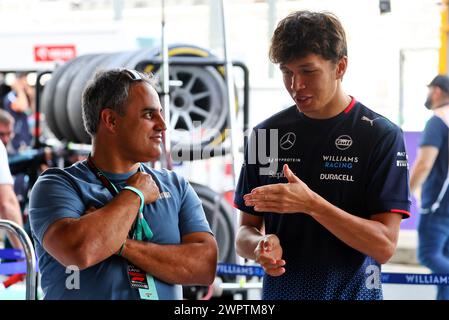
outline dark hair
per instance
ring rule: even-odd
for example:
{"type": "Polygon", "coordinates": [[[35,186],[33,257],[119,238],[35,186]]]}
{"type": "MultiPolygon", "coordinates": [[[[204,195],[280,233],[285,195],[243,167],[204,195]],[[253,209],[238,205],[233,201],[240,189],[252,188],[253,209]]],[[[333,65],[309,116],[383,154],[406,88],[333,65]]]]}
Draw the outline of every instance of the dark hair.
{"type": "Polygon", "coordinates": [[[303,57],[311,53],[320,55],[325,59],[337,63],[342,57],[347,56],[347,48],[345,32],[337,17],[331,13],[325,12],[298,11],[289,15],[280,21],[272,37],[269,54],[270,60],[274,63],[287,63],[296,58],[303,57]]]}
{"type": "Polygon", "coordinates": [[[126,113],[126,107],[129,96],[130,85],[136,81],[143,81],[154,87],[155,83],[151,74],[145,74],[134,70],[120,69],[113,69],[111,70],[101,70],[96,73],[93,79],[89,81],[82,94],[82,115],[85,128],[88,134],[93,137],[97,131],[100,118],[100,114],[103,109],[109,108],[115,111],[123,117],[126,113]]]}
{"type": "Polygon", "coordinates": [[[444,75],[437,75],[431,82],[428,86],[429,87],[438,87],[443,91],[445,95],[449,95],[449,77],[448,77],[444,75]]]}

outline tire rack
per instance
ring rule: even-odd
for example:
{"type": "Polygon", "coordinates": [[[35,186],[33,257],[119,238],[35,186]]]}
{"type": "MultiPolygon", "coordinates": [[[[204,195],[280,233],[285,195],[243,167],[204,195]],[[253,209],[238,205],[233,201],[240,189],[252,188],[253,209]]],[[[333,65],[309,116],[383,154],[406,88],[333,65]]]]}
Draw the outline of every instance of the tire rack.
{"type": "MultiPolygon", "coordinates": [[[[219,59],[214,58],[192,57],[181,57],[175,56],[169,58],[169,65],[174,66],[200,66],[207,67],[205,66],[221,67],[224,65],[224,61],[219,59]]],[[[249,121],[249,71],[247,67],[243,62],[237,61],[232,61],[232,65],[241,69],[243,73],[244,77],[243,93],[243,102],[242,106],[243,112],[243,132],[247,132],[249,121]]],[[[158,58],[156,59],[149,59],[143,60],[136,65],[136,70],[142,71],[145,70],[146,66],[151,65],[158,67],[162,64],[162,60],[158,58]]],[[[226,153],[223,147],[217,155],[213,151],[210,156],[222,156],[226,153]]],[[[246,146],[246,136],[244,139],[244,146],[246,146]]]]}

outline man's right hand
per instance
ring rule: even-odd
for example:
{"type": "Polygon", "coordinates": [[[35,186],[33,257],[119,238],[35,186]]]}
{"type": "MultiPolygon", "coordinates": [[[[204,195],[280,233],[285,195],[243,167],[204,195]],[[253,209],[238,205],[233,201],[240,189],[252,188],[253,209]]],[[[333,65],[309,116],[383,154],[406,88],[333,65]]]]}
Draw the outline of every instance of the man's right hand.
{"type": "Polygon", "coordinates": [[[267,274],[273,276],[279,276],[285,273],[285,269],[284,267],[286,262],[282,259],[282,255],[283,251],[278,237],[274,234],[270,234],[263,237],[259,242],[254,252],[256,257],[255,261],[259,263],[267,274]]]}
{"type": "Polygon", "coordinates": [[[127,185],[134,187],[138,189],[143,193],[145,200],[145,204],[149,204],[155,202],[159,198],[160,192],[157,185],[150,174],[141,172],[137,172],[126,180],[127,185]]]}

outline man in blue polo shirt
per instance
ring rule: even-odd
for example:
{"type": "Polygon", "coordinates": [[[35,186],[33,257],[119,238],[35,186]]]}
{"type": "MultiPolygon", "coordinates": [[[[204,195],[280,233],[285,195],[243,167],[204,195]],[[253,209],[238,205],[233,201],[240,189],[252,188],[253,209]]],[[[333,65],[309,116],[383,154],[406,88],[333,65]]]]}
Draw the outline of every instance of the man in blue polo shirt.
{"type": "Polygon", "coordinates": [[[188,183],[174,172],[153,169],[141,163],[157,160],[161,153],[162,134],[166,129],[158,96],[147,76],[134,70],[119,69],[99,72],[83,92],[83,118],[86,130],[92,137],[92,152],[87,161],[81,161],[66,169],[49,169],[41,175],[32,190],[30,202],[30,219],[42,276],[42,288],[47,299],[182,299],[182,284],[209,285],[214,281],[217,258],[217,246],[205,216],[200,200],[188,183]]]}
{"type": "Polygon", "coordinates": [[[343,91],[341,83],[347,67],[347,52],[344,29],[333,14],[299,11],[288,16],[279,23],[274,33],[270,50],[270,60],[280,64],[285,86],[296,104],[272,116],[255,127],[249,140],[235,196],[235,204],[241,211],[241,225],[236,238],[237,252],[243,257],[259,262],[264,269],[263,299],[383,299],[380,277],[381,265],[389,260],[396,247],[401,219],[409,216],[409,198],[407,158],[401,130],[390,121],[369,109],[343,91]]]}
{"type": "MultiPolygon", "coordinates": [[[[422,138],[416,159],[411,171],[410,184],[411,191],[416,192],[419,199],[418,190],[422,189],[421,198],[420,220],[418,227],[419,240],[418,245],[418,257],[421,263],[436,273],[449,273],[449,201],[448,190],[449,176],[448,165],[449,145],[448,141],[449,125],[449,77],[442,75],[438,75],[431,81],[425,106],[435,114],[429,119],[423,132],[422,138]]],[[[437,300],[449,300],[449,286],[443,285],[438,287],[437,300]]]]}

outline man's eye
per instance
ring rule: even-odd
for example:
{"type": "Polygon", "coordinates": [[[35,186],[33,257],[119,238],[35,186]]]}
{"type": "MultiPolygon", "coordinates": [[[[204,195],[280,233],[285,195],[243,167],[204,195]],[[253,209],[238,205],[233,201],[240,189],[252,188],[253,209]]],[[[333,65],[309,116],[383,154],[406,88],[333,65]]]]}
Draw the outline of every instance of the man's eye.
{"type": "Polygon", "coordinates": [[[145,112],[145,117],[151,119],[153,116],[153,112],[147,112],[146,114],[145,112]]]}
{"type": "Polygon", "coordinates": [[[312,73],[316,71],[317,70],[312,70],[306,69],[308,70],[303,70],[304,73],[312,73]]]}

